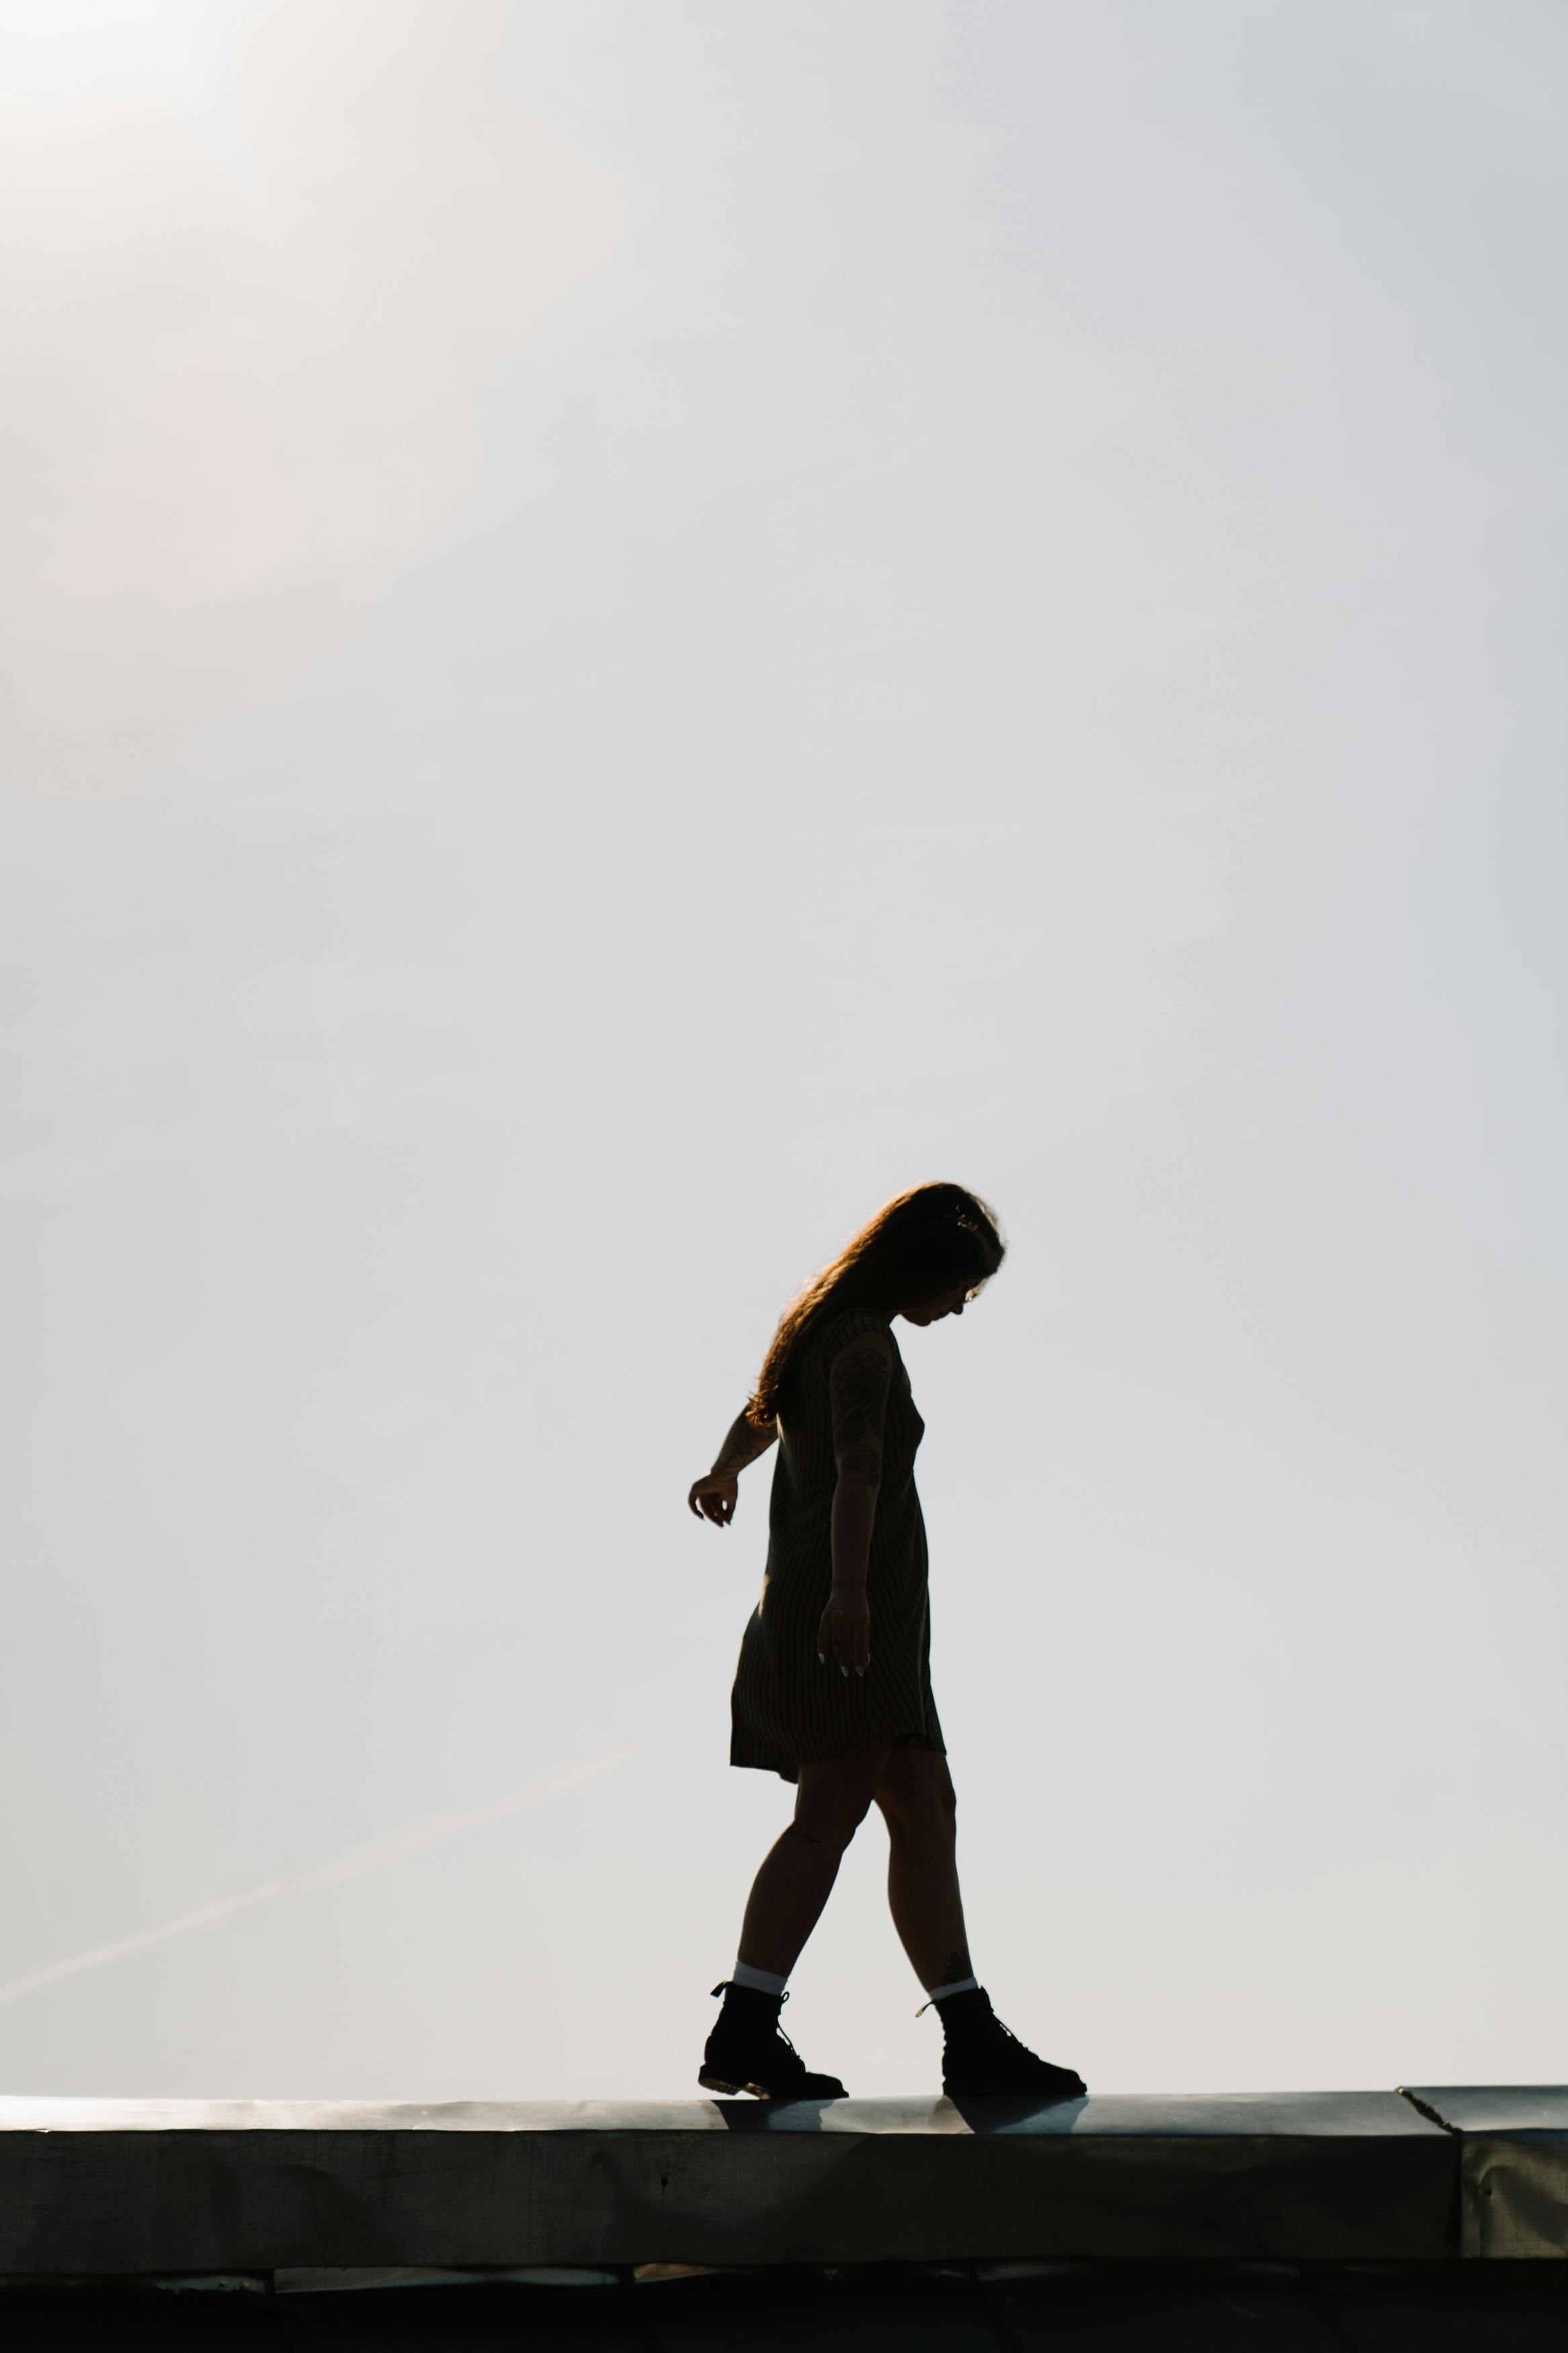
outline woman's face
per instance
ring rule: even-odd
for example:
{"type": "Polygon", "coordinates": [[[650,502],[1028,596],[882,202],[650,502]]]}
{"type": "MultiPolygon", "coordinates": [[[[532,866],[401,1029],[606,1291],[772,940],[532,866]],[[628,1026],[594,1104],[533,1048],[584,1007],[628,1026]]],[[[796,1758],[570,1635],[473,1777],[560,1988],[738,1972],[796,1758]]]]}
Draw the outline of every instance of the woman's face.
{"type": "Polygon", "coordinates": [[[967,1301],[968,1284],[960,1283],[922,1301],[907,1305],[901,1310],[904,1319],[916,1325],[926,1326],[949,1315],[961,1315],[967,1301]]]}

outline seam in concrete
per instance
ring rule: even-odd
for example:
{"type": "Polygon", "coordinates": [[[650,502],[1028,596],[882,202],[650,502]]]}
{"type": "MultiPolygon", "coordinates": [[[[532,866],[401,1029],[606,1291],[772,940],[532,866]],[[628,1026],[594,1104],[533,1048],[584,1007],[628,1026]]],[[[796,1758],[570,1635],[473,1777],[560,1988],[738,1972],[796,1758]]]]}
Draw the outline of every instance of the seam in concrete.
{"type": "Polygon", "coordinates": [[[1419,2115],[1458,2139],[1464,2137],[1460,2128],[1451,2123],[1437,2110],[1414,2092],[1404,2086],[1398,2086],[1398,2093],[1419,2115]]]}

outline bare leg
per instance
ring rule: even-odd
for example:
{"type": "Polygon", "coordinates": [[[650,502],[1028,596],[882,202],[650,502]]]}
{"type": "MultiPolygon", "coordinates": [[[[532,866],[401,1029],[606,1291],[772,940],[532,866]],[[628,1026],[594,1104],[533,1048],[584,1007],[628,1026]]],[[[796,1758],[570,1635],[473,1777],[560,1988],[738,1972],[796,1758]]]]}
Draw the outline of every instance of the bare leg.
{"type": "Polygon", "coordinates": [[[780,1975],[790,1973],[819,1917],[835,1882],[842,1854],[868,1810],[890,1752],[884,1750],[870,1755],[808,1763],[801,1767],[794,1820],[764,1859],[752,1887],[743,1918],[738,1957],[749,1966],[780,1975]]]}
{"type": "Polygon", "coordinates": [[[875,1798],[886,1819],[889,1835],[889,1900],[895,1927],[921,1986],[928,1989],[968,1978],[972,1973],[956,1862],[956,1800],[945,1757],[935,1752],[908,1748],[891,1749],[875,1798]]]}
{"type": "MultiPolygon", "coordinates": [[[[894,1748],[876,1796],[889,1829],[889,1902],[900,1936],[922,1987],[954,1986],[972,1975],[955,1859],[955,1800],[944,1757],[931,1752],[894,1748]]],[[[1053,2100],[1082,2098],[1086,2087],[1076,2071],[1042,2061],[996,2020],[983,1989],[952,1992],[939,2005],[943,2036],[943,2087],[951,2094],[1026,2095],[1053,2100]]]]}

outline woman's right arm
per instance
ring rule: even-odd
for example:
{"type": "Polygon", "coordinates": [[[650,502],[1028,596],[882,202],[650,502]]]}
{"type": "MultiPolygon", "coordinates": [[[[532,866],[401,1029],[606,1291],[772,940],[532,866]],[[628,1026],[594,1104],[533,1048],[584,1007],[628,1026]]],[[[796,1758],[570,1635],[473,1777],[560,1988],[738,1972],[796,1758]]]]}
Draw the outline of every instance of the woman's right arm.
{"type": "Polygon", "coordinates": [[[893,1370],[893,1347],[888,1335],[873,1331],[850,1341],[834,1358],[829,1371],[829,1395],[837,1478],[831,1509],[832,1588],[818,1630],[818,1657],[825,1661],[830,1646],[843,1672],[863,1674],[869,1662],[869,1614],[867,1588],[870,1546],[881,1471],[885,1409],[893,1370]]]}
{"type": "Polygon", "coordinates": [[[767,1450],[777,1440],[777,1419],[762,1426],[751,1422],[744,1408],[729,1430],[710,1472],[693,1483],[689,1494],[689,1506],[695,1514],[722,1526],[732,1517],[738,1494],[738,1472],[767,1450]]]}

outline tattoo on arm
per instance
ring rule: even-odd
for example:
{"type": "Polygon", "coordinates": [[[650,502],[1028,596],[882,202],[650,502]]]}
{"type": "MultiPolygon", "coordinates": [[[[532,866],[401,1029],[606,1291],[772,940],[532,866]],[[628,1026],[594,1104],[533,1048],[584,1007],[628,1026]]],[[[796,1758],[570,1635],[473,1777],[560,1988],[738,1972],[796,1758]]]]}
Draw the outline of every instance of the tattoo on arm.
{"type": "Polygon", "coordinates": [[[712,1475],[731,1476],[736,1474],[773,1443],[777,1436],[776,1421],[763,1428],[752,1423],[743,1409],[727,1433],[712,1466],[712,1475]]]}
{"type": "Polygon", "coordinates": [[[829,1379],[834,1449],[840,1467],[875,1485],[880,1478],[885,1406],[893,1370],[888,1349],[868,1344],[847,1347],[833,1361],[829,1379]]]}

